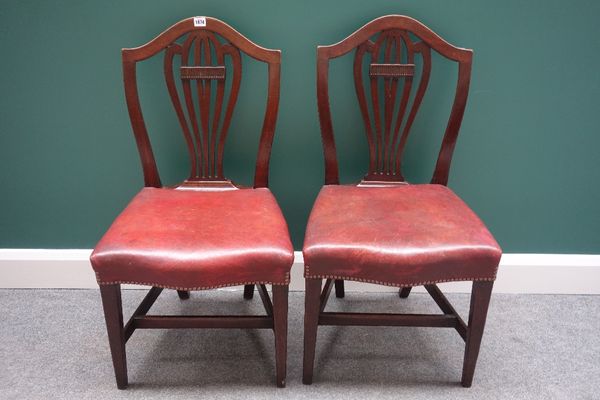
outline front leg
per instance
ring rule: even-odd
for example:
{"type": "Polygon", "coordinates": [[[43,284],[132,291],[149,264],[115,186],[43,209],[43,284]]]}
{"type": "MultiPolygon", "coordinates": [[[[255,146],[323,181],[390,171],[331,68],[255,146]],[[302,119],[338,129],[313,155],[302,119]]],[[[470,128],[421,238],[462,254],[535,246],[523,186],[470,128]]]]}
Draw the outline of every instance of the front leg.
{"type": "Polygon", "coordinates": [[[125,389],[128,384],[126,358],[125,339],[124,335],[122,307],[120,284],[114,284],[112,285],[100,285],[100,290],[106,323],[109,342],[115,375],[118,389],[125,389]]]}

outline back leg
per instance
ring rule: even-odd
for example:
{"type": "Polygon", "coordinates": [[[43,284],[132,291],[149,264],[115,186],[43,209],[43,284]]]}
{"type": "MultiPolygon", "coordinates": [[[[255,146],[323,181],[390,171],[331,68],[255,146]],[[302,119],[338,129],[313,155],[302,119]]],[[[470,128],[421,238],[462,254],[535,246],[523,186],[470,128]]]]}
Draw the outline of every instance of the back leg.
{"type": "Polygon", "coordinates": [[[399,297],[402,298],[407,298],[409,295],[411,291],[412,287],[401,287],[399,291],[399,297]]]}
{"type": "Polygon", "coordinates": [[[244,288],[244,293],[243,297],[248,300],[253,298],[254,288],[254,284],[250,284],[252,285],[245,285],[244,288]]]}
{"type": "Polygon", "coordinates": [[[343,280],[335,280],[335,289],[336,297],[339,298],[344,298],[345,295],[344,282],[343,280]]]}
{"type": "Polygon", "coordinates": [[[185,290],[177,290],[178,295],[181,300],[184,300],[189,299],[190,295],[190,292],[185,290]]]}

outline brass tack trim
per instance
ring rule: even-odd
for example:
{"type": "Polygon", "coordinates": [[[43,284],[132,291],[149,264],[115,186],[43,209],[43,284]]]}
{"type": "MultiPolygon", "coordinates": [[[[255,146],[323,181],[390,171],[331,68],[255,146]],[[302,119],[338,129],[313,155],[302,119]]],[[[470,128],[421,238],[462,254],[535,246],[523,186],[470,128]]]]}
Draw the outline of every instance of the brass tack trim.
{"type": "Polygon", "coordinates": [[[285,280],[283,283],[264,281],[255,281],[243,282],[229,283],[218,285],[198,287],[180,287],[149,282],[130,281],[120,280],[107,282],[103,282],[99,277],[96,271],[97,283],[100,285],[127,284],[132,284],[149,286],[158,287],[169,289],[182,290],[204,290],[235,286],[248,285],[252,284],[256,285],[265,284],[269,284],[279,286],[284,286],[289,285],[290,281],[290,272],[286,273],[285,280]]]}
{"type": "Polygon", "coordinates": [[[495,270],[493,278],[451,278],[438,280],[409,283],[401,283],[401,284],[390,282],[386,282],[374,280],[352,277],[348,277],[333,275],[310,275],[309,268],[306,264],[304,277],[311,279],[325,279],[346,280],[377,284],[386,286],[403,287],[407,287],[428,285],[447,282],[462,281],[495,281],[497,269],[495,270]]]}

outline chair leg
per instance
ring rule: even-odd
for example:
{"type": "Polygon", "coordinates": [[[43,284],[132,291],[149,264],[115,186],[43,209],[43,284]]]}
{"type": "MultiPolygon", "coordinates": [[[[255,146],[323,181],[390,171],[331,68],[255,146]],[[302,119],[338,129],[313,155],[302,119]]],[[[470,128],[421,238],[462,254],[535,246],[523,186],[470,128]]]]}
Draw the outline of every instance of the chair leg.
{"type": "Polygon", "coordinates": [[[308,278],[304,280],[306,281],[305,303],[304,328],[304,349],[303,372],[303,384],[309,385],[312,384],[317,334],[318,323],[320,311],[320,300],[322,279],[312,279],[308,278]]]}
{"type": "Polygon", "coordinates": [[[288,285],[272,285],[273,299],[273,311],[274,325],[275,347],[276,369],[276,383],[278,387],[283,388],[286,384],[287,350],[287,337],[288,315],[288,285]]]}
{"type": "Polygon", "coordinates": [[[185,300],[190,298],[190,292],[185,290],[177,290],[178,295],[181,300],[185,300]]]}
{"type": "Polygon", "coordinates": [[[409,295],[411,291],[412,287],[401,287],[399,291],[399,297],[402,298],[407,298],[409,295]]]}
{"type": "Polygon", "coordinates": [[[463,387],[469,387],[472,385],[473,377],[479,352],[482,337],[484,330],[488,308],[493,286],[493,282],[483,281],[475,281],[473,284],[470,305],[465,353],[461,383],[463,387]]]}
{"type": "Polygon", "coordinates": [[[335,289],[336,297],[339,298],[344,298],[345,295],[344,282],[343,280],[335,280],[335,289]]]}
{"type": "Polygon", "coordinates": [[[243,297],[248,300],[253,298],[254,288],[254,284],[250,284],[252,285],[245,285],[244,288],[244,293],[243,297]]]}
{"type": "Polygon", "coordinates": [[[126,389],[128,382],[126,361],[125,340],[124,336],[122,306],[120,284],[112,285],[100,285],[100,289],[107,329],[108,337],[118,389],[126,389]]]}

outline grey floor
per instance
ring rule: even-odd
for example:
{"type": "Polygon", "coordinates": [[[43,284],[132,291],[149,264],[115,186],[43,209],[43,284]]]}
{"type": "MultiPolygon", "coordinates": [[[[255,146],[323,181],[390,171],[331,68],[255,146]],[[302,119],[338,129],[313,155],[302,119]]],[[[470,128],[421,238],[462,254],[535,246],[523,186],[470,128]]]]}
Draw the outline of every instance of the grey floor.
{"type": "MultiPolygon", "coordinates": [[[[494,295],[473,387],[465,390],[458,383],[461,372],[463,344],[456,331],[444,329],[410,328],[322,327],[319,331],[314,384],[310,386],[301,385],[303,294],[290,292],[289,348],[287,389],[274,388],[273,336],[270,331],[248,330],[193,330],[137,331],[127,345],[130,388],[120,392],[115,387],[98,290],[0,290],[0,399],[75,399],[252,398],[347,399],[351,398],[404,399],[600,399],[600,296],[494,295]]],[[[174,291],[164,291],[151,312],[162,313],[258,313],[262,311],[259,297],[244,302],[240,291],[194,292],[190,300],[181,302],[174,291]]],[[[426,294],[412,294],[408,299],[400,300],[395,293],[373,294],[349,292],[344,300],[332,298],[328,307],[333,310],[354,310],[388,312],[436,312],[436,306],[426,294]]],[[[127,316],[146,293],[138,290],[124,291],[124,306],[127,316]]],[[[459,311],[467,314],[468,295],[448,295],[459,311]]]]}

